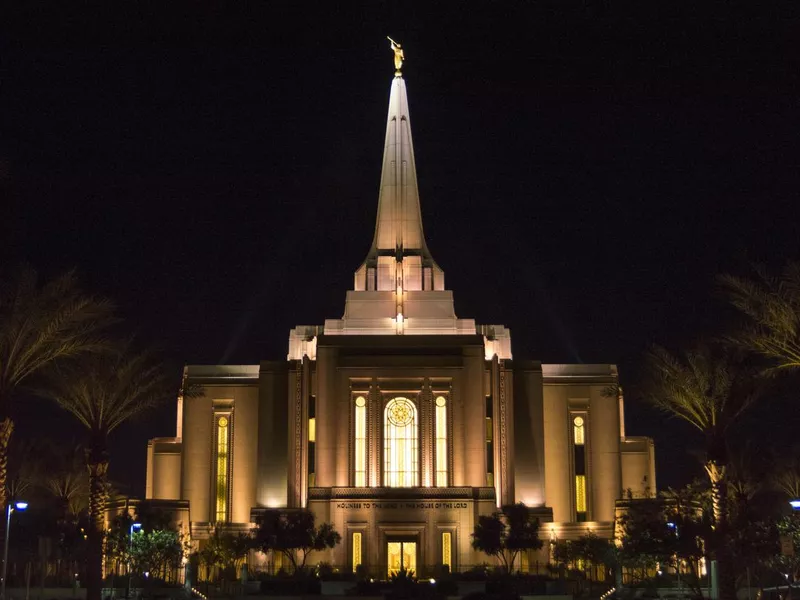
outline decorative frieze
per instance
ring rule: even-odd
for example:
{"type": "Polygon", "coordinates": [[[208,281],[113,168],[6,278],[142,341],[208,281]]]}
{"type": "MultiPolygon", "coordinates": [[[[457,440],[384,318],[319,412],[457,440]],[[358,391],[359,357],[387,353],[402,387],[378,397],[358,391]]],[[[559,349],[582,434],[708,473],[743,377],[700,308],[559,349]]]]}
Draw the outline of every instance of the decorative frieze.
{"type": "Polygon", "coordinates": [[[491,488],[454,487],[442,488],[427,488],[423,487],[411,488],[396,488],[374,487],[369,488],[351,487],[336,487],[332,488],[313,488],[309,490],[309,500],[349,499],[440,499],[495,500],[495,490],[491,488]]]}

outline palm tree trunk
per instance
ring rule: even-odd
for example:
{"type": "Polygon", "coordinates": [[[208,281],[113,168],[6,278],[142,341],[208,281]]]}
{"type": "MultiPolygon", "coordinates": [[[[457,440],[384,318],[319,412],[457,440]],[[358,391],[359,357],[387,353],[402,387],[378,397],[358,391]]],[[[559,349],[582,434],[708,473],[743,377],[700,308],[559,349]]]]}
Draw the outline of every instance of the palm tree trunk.
{"type": "MultiPolygon", "coordinates": [[[[14,429],[14,425],[13,420],[7,416],[0,423],[0,509],[4,509],[8,500],[6,492],[7,486],[8,462],[8,450],[11,437],[14,429]]],[[[0,529],[4,528],[4,522],[0,529]]]]}
{"type": "Polygon", "coordinates": [[[108,459],[104,443],[100,448],[97,444],[87,451],[87,466],[89,473],[90,496],[89,501],[89,525],[87,539],[87,600],[101,600],[103,577],[103,558],[104,522],[107,493],[107,481],[108,459]]]}
{"type": "Polygon", "coordinates": [[[736,600],[736,586],[735,573],[727,542],[728,528],[728,491],[725,479],[726,471],[726,465],[714,460],[708,460],[705,465],[711,484],[712,504],[714,520],[714,534],[719,590],[719,600],[736,600]]]}

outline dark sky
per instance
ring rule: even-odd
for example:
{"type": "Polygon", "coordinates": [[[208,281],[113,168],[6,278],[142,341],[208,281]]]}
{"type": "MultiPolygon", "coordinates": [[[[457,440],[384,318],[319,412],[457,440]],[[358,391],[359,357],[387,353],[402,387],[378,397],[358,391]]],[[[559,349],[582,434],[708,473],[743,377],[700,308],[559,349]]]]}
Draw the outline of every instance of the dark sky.
{"type": "MultiPolygon", "coordinates": [[[[454,292],[458,316],[510,326],[515,356],[551,362],[613,362],[620,365],[623,384],[636,382],[642,352],[652,341],[680,347],[700,333],[720,332],[731,315],[714,292],[713,277],[720,272],[745,272],[753,260],[775,269],[798,257],[798,56],[795,42],[800,13],[796,3],[676,2],[594,0],[532,3],[389,3],[151,2],[30,2],[13,7],[3,18],[0,83],[0,258],[5,266],[27,261],[49,276],[75,265],[88,289],[112,298],[141,342],[158,347],[177,374],[182,363],[248,363],[285,357],[290,327],[341,317],[346,291],[372,240],[392,61],[386,34],[403,43],[426,239],[454,292]]],[[[688,450],[699,443],[685,427],[667,421],[629,396],[628,433],[655,436],[661,483],[678,483],[697,470],[688,450]]],[[[113,446],[112,476],[143,492],[146,438],[174,434],[173,402],[119,431],[113,446]]],[[[31,399],[17,407],[21,434],[71,436],[70,417],[31,399]]],[[[755,420],[787,435],[791,430],[772,406],[755,420]]]]}

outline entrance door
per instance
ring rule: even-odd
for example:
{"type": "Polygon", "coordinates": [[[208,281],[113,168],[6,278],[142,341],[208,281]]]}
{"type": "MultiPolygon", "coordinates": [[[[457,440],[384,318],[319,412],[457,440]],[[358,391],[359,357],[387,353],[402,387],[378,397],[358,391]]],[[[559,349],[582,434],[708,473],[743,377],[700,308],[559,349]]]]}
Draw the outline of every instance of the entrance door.
{"type": "Polygon", "coordinates": [[[413,541],[391,541],[387,543],[388,571],[389,576],[397,573],[402,569],[408,572],[413,572],[416,576],[416,556],[417,544],[413,541]]]}

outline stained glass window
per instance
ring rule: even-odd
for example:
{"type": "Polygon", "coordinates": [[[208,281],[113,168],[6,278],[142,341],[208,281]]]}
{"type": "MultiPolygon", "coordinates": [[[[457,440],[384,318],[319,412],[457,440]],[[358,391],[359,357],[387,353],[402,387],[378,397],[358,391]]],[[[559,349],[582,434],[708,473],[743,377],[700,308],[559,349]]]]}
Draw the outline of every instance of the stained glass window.
{"type": "Polygon", "coordinates": [[[308,451],[307,455],[308,469],[308,487],[315,487],[316,483],[315,474],[316,448],[316,404],[315,397],[310,396],[308,402],[308,451]]]}
{"type": "Polygon", "coordinates": [[[586,449],[586,424],[583,416],[577,415],[572,417],[573,435],[573,461],[575,477],[575,508],[577,521],[581,522],[586,521],[587,515],[587,472],[586,449]]]}
{"type": "Polygon", "coordinates": [[[352,538],[352,566],[354,573],[359,565],[362,564],[362,532],[354,532],[352,538]]]}
{"type": "Polygon", "coordinates": [[[436,398],[435,419],[435,436],[436,484],[437,487],[446,487],[448,483],[447,444],[447,414],[446,399],[440,396],[436,398]]]}
{"type": "Polygon", "coordinates": [[[581,446],[585,444],[585,436],[584,419],[580,416],[576,416],[573,420],[573,424],[574,444],[577,446],[581,446]]]}
{"type": "Polygon", "coordinates": [[[580,519],[580,513],[583,513],[584,519],[587,508],[586,495],[586,475],[576,475],[575,480],[576,502],[576,512],[579,513],[579,521],[580,519]]]}
{"type": "Polygon", "coordinates": [[[451,532],[442,532],[442,564],[451,567],[452,565],[452,536],[451,532]]]}
{"type": "Polygon", "coordinates": [[[395,398],[386,405],[384,417],[385,426],[384,443],[384,485],[388,487],[414,487],[419,485],[418,444],[418,432],[417,411],[415,405],[409,400],[405,398],[395,398]]]}
{"type": "Polygon", "coordinates": [[[217,419],[216,478],[215,521],[222,522],[227,521],[228,495],[228,483],[229,479],[228,474],[229,438],[229,419],[225,416],[221,416],[217,419]]]}
{"type": "Polygon", "coordinates": [[[354,462],[355,487],[362,487],[366,486],[366,450],[367,446],[366,431],[366,401],[364,397],[358,396],[355,401],[355,439],[354,462]]]}

